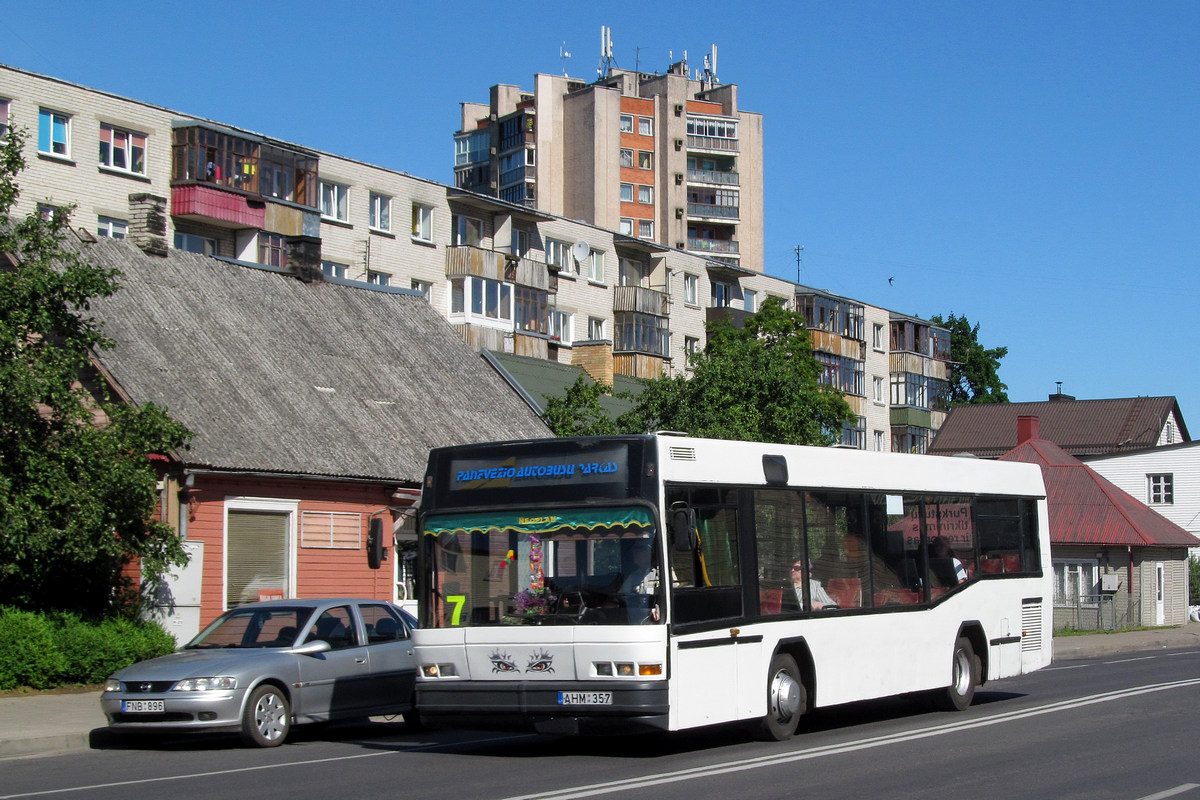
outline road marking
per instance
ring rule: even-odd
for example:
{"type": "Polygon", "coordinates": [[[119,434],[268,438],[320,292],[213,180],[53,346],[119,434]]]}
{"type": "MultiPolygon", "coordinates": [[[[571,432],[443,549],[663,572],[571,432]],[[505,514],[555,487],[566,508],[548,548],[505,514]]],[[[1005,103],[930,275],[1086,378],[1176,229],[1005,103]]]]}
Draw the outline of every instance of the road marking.
{"type": "Polygon", "coordinates": [[[1054,667],[1050,667],[1042,669],[1043,672],[1056,671],[1087,668],[1092,665],[1087,664],[1081,664],[1078,665],[1054,667]]]}
{"type": "Polygon", "coordinates": [[[224,770],[149,778],[13,794],[0,795],[0,800],[13,800],[20,798],[32,797],[136,785],[178,780],[209,777],[315,764],[345,761],[397,754],[403,752],[420,752],[464,744],[488,743],[510,741],[537,737],[533,733],[523,735],[477,739],[465,742],[442,743],[418,746],[396,750],[383,751],[275,764],[263,765],[224,770]]]}
{"type": "Polygon", "coordinates": [[[1160,684],[1154,684],[1053,703],[1044,706],[1012,711],[972,720],[937,725],[913,731],[906,731],[843,744],[820,746],[784,754],[760,757],[654,775],[511,797],[505,800],[574,800],[623,791],[649,788],[666,784],[779,765],[868,749],[925,738],[961,732],[968,730],[1150,693],[1200,685],[1200,678],[1160,684]]]}
{"type": "Polygon", "coordinates": [[[1193,789],[1200,788],[1200,784],[1188,783],[1151,795],[1140,798],[1137,800],[1160,800],[1182,794],[1193,789]]]}
{"type": "Polygon", "coordinates": [[[1101,662],[1106,665],[1113,664],[1127,663],[1132,662],[1146,660],[1153,660],[1159,656],[1153,655],[1149,656],[1139,657],[1101,662]]]}

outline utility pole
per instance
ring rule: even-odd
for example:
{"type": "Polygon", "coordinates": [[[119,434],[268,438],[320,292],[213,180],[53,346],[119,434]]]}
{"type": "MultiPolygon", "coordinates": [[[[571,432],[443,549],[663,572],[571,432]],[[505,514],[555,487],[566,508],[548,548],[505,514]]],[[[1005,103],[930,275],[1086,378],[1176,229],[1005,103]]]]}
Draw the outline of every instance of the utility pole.
{"type": "Polygon", "coordinates": [[[796,284],[801,284],[801,276],[802,254],[804,247],[801,245],[797,245],[794,250],[796,256],[797,270],[796,284]]]}

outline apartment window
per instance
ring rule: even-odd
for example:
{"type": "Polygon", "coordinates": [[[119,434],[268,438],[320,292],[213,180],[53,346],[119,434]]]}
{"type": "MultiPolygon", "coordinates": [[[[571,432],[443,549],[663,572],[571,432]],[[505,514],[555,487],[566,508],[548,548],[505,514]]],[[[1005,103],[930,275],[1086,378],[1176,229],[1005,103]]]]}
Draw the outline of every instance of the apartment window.
{"type": "Polygon", "coordinates": [[[632,203],[634,199],[634,193],[633,184],[623,183],[620,186],[620,202],[632,203]]]}
{"type": "Polygon", "coordinates": [[[885,433],[881,430],[873,430],[874,450],[877,452],[884,452],[885,448],[885,433]]]}
{"type": "Polygon", "coordinates": [[[712,289],[711,294],[711,307],[718,308],[730,307],[733,293],[733,288],[731,284],[720,281],[713,281],[711,285],[712,289]]]}
{"type": "Polygon", "coordinates": [[[367,270],[367,282],[369,285],[380,286],[390,286],[391,275],[388,273],[370,270],[367,270]]]}
{"type": "Polygon", "coordinates": [[[620,117],[620,131],[624,133],[632,133],[634,129],[634,119],[633,115],[623,114],[620,117]]]}
{"type": "Polygon", "coordinates": [[[300,547],[305,548],[344,549],[360,549],[362,542],[362,517],[361,513],[302,511],[301,516],[300,547]]]}
{"type": "Polygon", "coordinates": [[[629,148],[620,148],[620,166],[630,168],[634,167],[634,150],[629,148]]]}
{"type": "Polygon", "coordinates": [[[865,417],[856,417],[856,421],[844,423],[841,435],[840,444],[862,450],[866,450],[866,436],[865,417]]]}
{"type": "Polygon", "coordinates": [[[0,98],[0,137],[3,137],[7,133],[8,127],[10,105],[10,101],[8,99],[0,98]]]}
{"type": "Polygon", "coordinates": [[[174,248],[180,250],[190,252],[199,253],[210,256],[215,255],[217,251],[217,240],[187,233],[176,232],[174,235],[174,248]]]}
{"type": "Polygon", "coordinates": [[[605,322],[604,318],[588,317],[588,339],[594,341],[605,340],[605,322]]]}
{"type": "Polygon", "coordinates": [[[638,151],[638,167],[645,170],[653,169],[653,153],[649,151],[638,151]]]}
{"type": "Polygon", "coordinates": [[[1173,504],[1173,474],[1151,474],[1147,476],[1149,504],[1173,504]]]}
{"type": "Polygon", "coordinates": [[[531,236],[529,231],[520,229],[514,228],[511,234],[510,248],[511,254],[520,257],[525,257],[531,247],[531,236]]]}
{"type": "Polygon", "coordinates": [[[146,135],[134,133],[104,124],[100,124],[99,163],[108,168],[140,175],[145,175],[146,135]]]}
{"type": "Polygon", "coordinates": [[[588,265],[588,280],[597,283],[603,283],[605,279],[605,255],[603,251],[592,250],[589,256],[588,265]]]}
{"type": "Polygon", "coordinates": [[[569,268],[572,261],[571,254],[571,245],[564,241],[547,238],[546,242],[545,251],[546,261],[547,265],[557,267],[561,270],[574,271],[569,268]]]}
{"type": "Polygon", "coordinates": [[[284,237],[279,234],[260,232],[259,237],[259,263],[270,266],[283,268],[287,266],[286,251],[284,237]]]}
{"type": "Polygon", "coordinates": [[[343,222],[348,222],[348,187],[340,184],[324,181],[320,181],[320,210],[323,217],[343,222]]]}
{"type": "Polygon", "coordinates": [[[753,313],[757,311],[757,291],[746,289],[743,293],[743,307],[746,312],[753,313]]]}
{"type": "Polygon", "coordinates": [[[638,187],[638,202],[642,204],[653,204],[653,187],[643,185],[638,187]]]}
{"type": "Polygon", "coordinates": [[[697,353],[699,348],[699,340],[695,337],[685,336],[684,343],[684,352],[689,359],[697,353]]]}
{"type": "Polygon", "coordinates": [[[516,329],[521,331],[545,334],[549,334],[549,295],[547,291],[525,286],[517,285],[514,290],[516,329]]]}
{"type": "Polygon", "coordinates": [[[411,279],[411,289],[418,292],[428,301],[431,299],[432,285],[430,282],[416,279],[411,279]]]}
{"type": "Polygon", "coordinates": [[[102,237],[107,237],[117,239],[123,239],[127,238],[128,223],[124,220],[103,216],[98,216],[97,234],[102,237]]]}
{"type": "Polygon", "coordinates": [[[619,263],[618,286],[638,286],[642,284],[643,280],[643,265],[641,262],[625,258],[620,258],[619,263]]]}
{"type": "Polygon", "coordinates": [[[635,312],[616,312],[614,323],[614,351],[646,353],[656,355],[664,355],[668,352],[665,348],[669,341],[667,334],[667,319],[653,315],[635,312]]]}
{"type": "Polygon", "coordinates": [[[549,315],[549,335],[553,338],[564,344],[571,344],[572,340],[573,313],[552,309],[549,315]]]}
{"type": "Polygon", "coordinates": [[[618,232],[623,235],[629,236],[633,236],[633,220],[629,218],[620,218],[619,223],[618,232]]]}
{"type": "Polygon", "coordinates": [[[472,276],[468,278],[451,278],[451,315],[460,315],[469,320],[496,323],[511,323],[513,316],[512,285],[491,279],[472,276]]]}
{"type": "Polygon", "coordinates": [[[343,279],[345,278],[348,265],[336,262],[326,260],[322,260],[321,265],[322,272],[325,277],[343,279]]]}
{"type": "Polygon", "coordinates": [[[38,152],[65,157],[70,157],[70,116],[59,112],[41,108],[39,114],[38,152]]]}
{"type": "Polygon", "coordinates": [[[872,346],[875,351],[883,352],[886,347],[886,334],[884,324],[874,323],[872,333],[872,346]]]}
{"type": "Polygon", "coordinates": [[[638,234],[639,238],[645,238],[652,239],[654,236],[654,222],[651,220],[638,220],[638,234]]]}
{"type": "Polygon", "coordinates": [[[697,275],[684,273],[684,299],[686,304],[693,305],[698,305],[698,291],[699,279],[697,275]]]}
{"type": "Polygon", "coordinates": [[[653,136],[653,119],[648,117],[638,117],[638,132],[640,135],[649,136],[653,136]]]}
{"type": "Polygon", "coordinates": [[[453,215],[452,219],[453,231],[453,245],[479,247],[482,243],[483,233],[483,225],[480,219],[459,215],[453,215]]]}
{"type": "Polygon", "coordinates": [[[369,196],[369,226],[374,229],[385,231],[390,231],[391,197],[377,193],[371,192],[369,196]]]}
{"type": "Polygon", "coordinates": [[[421,204],[416,203],[412,204],[412,238],[419,241],[432,242],[433,207],[421,204]]]}

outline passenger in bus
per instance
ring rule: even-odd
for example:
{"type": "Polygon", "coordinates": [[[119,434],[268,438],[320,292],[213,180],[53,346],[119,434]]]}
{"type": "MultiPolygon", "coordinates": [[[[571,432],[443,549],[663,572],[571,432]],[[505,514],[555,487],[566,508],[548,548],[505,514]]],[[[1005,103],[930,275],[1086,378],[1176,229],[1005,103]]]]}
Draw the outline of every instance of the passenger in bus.
{"type": "Polygon", "coordinates": [[[953,551],[943,537],[938,536],[931,541],[929,546],[930,562],[930,569],[936,579],[944,586],[953,586],[965,582],[968,576],[966,569],[962,562],[955,556],[953,551]]]}
{"type": "MultiPolygon", "coordinates": [[[[836,609],[836,604],[818,580],[814,578],[808,580],[811,597],[811,610],[820,610],[828,606],[836,609]]],[[[798,560],[791,566],[791,574],[794,590],[798,601],[802,608],[804,603],[803,590],[806,571],[803,561],[798,560]]]]}

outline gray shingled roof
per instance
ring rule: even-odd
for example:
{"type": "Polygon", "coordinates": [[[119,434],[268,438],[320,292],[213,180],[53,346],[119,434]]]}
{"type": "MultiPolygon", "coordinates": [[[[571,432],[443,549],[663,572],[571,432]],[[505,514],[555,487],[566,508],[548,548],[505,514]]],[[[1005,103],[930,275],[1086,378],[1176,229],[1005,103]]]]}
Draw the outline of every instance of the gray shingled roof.
{"type": "Polygon", "coordinates": [[[90,308],[116,346],[100,354],[101,364],[136,403],[154,401],[194,432],[191,449],[182,456],[189,465],[224,469],[421,482],[429,448],[457,443],[548,436],[548,429],[519,397],[422,297],[337,283],[304,283],[289,275],[174,250],[166,258],[147,255],[129,242],[104,239],[81,247],[92,262],[122,270],[121,288],[113,297],[94,300],[90,308]]]}
{"type": "Polygon", "coordinates": [[[1189,438],[1174,396],[1084,400],[1063,400],[958,406],[951,411],[929,446],[928,452],[937,456],[968,452],[985,458],[998,458],[1017,445],[1017,421],[1019,416],[1033,416],[1039,419],[1040,436],[1056,444],[1069,454],[1079,456],[1154,446],[1167,420],[1173,416],[1179,423],[1179,433],[1185,441],[1189,438]]]}

